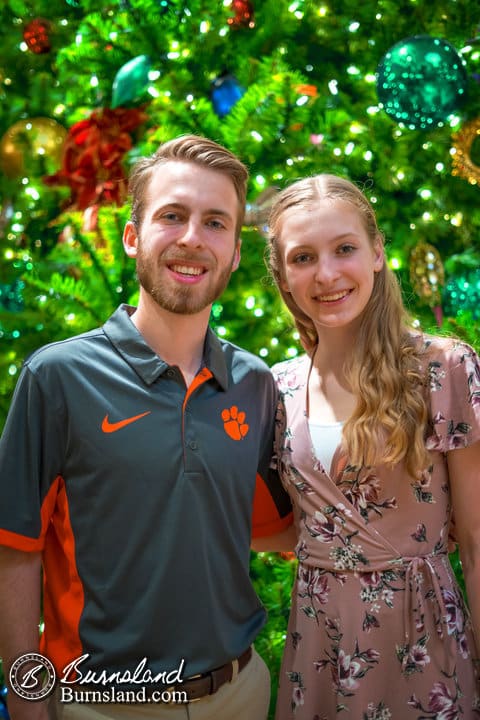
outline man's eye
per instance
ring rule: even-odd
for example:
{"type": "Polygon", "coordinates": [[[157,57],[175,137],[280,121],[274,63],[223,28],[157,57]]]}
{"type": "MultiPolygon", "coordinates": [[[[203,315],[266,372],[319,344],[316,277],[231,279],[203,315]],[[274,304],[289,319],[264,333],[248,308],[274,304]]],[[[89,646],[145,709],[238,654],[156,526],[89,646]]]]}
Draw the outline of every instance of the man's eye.
{"type": "Polygon", "coordinates": [[[210,220],[208,224],[215,229],[222,229],[225,227],[223,223],[221,221],[217,220],[210,220]]]}

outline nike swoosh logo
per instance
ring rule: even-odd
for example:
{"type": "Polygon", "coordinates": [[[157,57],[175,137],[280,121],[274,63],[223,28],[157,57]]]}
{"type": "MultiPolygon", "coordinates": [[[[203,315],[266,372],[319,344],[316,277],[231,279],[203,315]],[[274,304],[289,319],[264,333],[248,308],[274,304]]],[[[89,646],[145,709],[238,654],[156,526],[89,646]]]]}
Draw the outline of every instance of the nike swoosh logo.
{"type": "Polygon", "coordinates": [[[138,415],[127,418],[117,422],[111,423],[108,418],[108,413],[103,419],[101,428],[104,433],[113,433],[149,414],[152,411],[147,411],[138,415]]]}

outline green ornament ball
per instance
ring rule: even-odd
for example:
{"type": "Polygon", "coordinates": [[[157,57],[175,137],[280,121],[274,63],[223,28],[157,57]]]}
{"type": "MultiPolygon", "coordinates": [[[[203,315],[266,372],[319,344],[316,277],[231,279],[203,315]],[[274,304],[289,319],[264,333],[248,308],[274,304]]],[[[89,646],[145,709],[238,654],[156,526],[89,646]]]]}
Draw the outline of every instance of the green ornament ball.
{"type": "Polygon", "coordinates": [[[112,108],[123,107],[140,101],[146,97],[146,92],[149,82],[149,73],[152,66],[149,57],[145,55],[140,55],[129,61],[120,68],[114,79],[112,87],[112,108]]]}
{"type": "Polygon", "coordinates": [[[377,95],[386,113],[395,120],[413,129],[429,129],[444,123],[453,112],[459,108],[465,97],[467,85],[467,75],[463,61],[453,46],[443,39],[426,35],[421,35],[404,39],[393,46],[383,57],[377,69],[377,95]]]}
{"type": "Polygon", "coordinates": [[[442,304],[445,314],[451,317],[456,317],[462,312],[467,311],[471,313],[474,320],[480,319],[480,269],[472,271],[463,271],[463,273],[458,275],[453,275],[448,278],[442,293],[442,304]]]}

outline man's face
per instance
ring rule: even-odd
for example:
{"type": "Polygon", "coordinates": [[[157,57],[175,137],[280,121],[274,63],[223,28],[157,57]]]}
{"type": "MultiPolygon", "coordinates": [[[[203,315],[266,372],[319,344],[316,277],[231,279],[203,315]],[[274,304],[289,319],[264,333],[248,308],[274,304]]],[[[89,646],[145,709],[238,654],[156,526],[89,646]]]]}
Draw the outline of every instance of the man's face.
{"type": "Polygon", "coordinates": [[[183,161],[168,161],[155,169],[148,186],[143,221],[138,231],[128,222],[124,235],[124,243],[129,256],[136,257],[138,278],[141,286],[162,309],[179,314],[194,314],[202,311],[221,295],[228,283],[231,274],[239,265],[240,247],[235,238],[235,229],[238,210],[238,201],[233,182],[223,174],[183,161]]]}

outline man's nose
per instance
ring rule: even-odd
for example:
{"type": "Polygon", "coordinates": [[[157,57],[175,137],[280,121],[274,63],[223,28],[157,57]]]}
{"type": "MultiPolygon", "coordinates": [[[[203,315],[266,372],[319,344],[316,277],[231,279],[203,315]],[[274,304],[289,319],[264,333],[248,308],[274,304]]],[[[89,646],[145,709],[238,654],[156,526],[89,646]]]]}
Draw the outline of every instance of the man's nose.
{"type": "Polygon", "coordinates": [[[201,247],[204,245],[203,236],[203,228],[201,223],[192,218],[184,225],[183,232],[182,231],[176,243],[182,246],[197,247],[201,247]]]}

